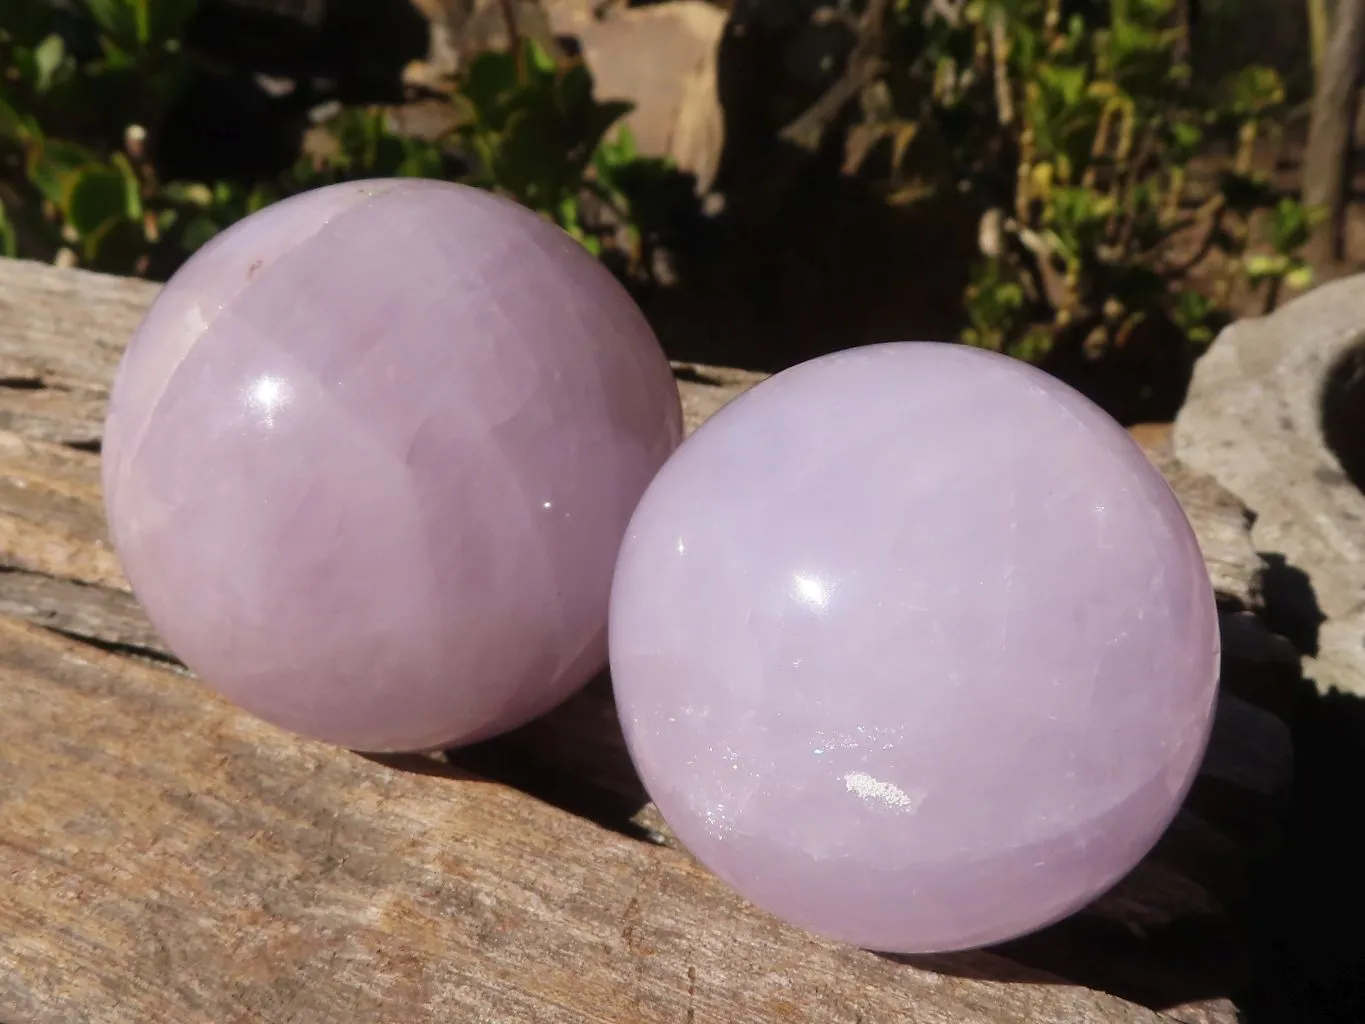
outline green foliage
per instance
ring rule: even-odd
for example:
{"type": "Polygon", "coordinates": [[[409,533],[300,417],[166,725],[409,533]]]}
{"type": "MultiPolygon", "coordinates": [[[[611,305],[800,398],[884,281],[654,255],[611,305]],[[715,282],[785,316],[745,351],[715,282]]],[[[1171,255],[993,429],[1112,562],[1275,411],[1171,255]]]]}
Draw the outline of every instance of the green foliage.
{"type": "Polygon", "coordinates": [[[0,257],[7,257],[12,258],[18,256],[18,244],[17,235],[13,226],[7,215],[4,203],[0,200],[0,257]]]}
{"type": "Polygon", "coordinates": [[[190,235],[174,228],[195,205],[182,202],[158,181],[146,154],[146,124],[156,119],[182,86],[192,67],[180,48],[180,35],[195,6],[193,0],[86,0],[65,17],[45,0],[16,0],[0,21],[0,67],[8,66],[0,99],[0,181],[16,197],[7,238],[10,249],[17,254],[20,221],[26,238],[37,239],[43,252],[96,268],[127,273],[144,273],[160,248],[183,245],[190,235]],[[78,60],[75,54],[88,42],[96,56],[78,60]]]}
{"type": "Polygon", "coordinates": [[[1187,33],[1174,0],[967,0],[958,4],[903,0],[896,6],[890,72],[864,93],[864,123],[849,137],[850,169],[868,169],[875,155],[892,201],[936,196],[947,189],[968,193],[986,211],[981,262],[967,290],[968,342],[1036,359],[1061,345],[1081,349],[1093,359],[1124,345],[1137,328],[1163,327],[1179,343],[1204,344],[1224,315],[1223,304],[1238,279],[1276,296],[1281,287],[1307,287],[1312,275],[1300,256],[1314,217],[1293,199],[1280,196],[1252,168],[1253,148],[1282,110],[1286,91],[1276,70],[1248,67],[1210,89],[1198,84],[1183,59],[1187,33]],[[1218,277],[1210,300],[1200,299],[1192,279],[1213,267],[1218,277]],[[1208,155],[1221,152],[1231,169],[1220,178],[1208,173],[1208,155]]]}
{"type": "MultiPolygon", "coordinates": [[[[646,254],[652,242],[667,236],[672,225],[674,209],[670,199],[679,181],[670,162],[662,159],[642,157],[638,152],[633,134],[626,125],[621,125],[613,138],[603,140],[597,147],[584,181],[589,191],[612,210],[623,229],[621,240],[629,269],[638,269],[647,259],[646,254]]],[[[587,239],[588,248],[597,251],[592,239],[587,239]]],[[[691,186],[683,183],[691,197],[691,186]]]]}
{"type": "Polygon", "coordinates": [[[103,42],[107,52],[113,47],[126,54],[142,56],[164,48],[177,49],[183,31],[195,9],[196,0],[84,0],[86,6],[103,34],[103,42]]]}
{"type": "MultiPolygon", "coordinates": [[[[966,341],[1036,361],[1067,350],[1098,358],[1155,335],[1186,349],[1206,344],[1224,320],[1232,289],[1258,289],[1269,302],[1312,281],[1301,253],[1317,216],[1256,173],[1251,154],[1282,113],[1286,90],[1277,71],[1253,65],[1211,84],[1184,65],[1187,37],[1176,0],[897,0],[890,8],[884,69],[860,94],[862,120],[847,134],[845,169],[880,182],[890,204],[907,204],[964,194],[983,216],[980,255],[965,293],[966,341]]],[[[455,127],[443,138],[419,141],[397,133],[383,108],[346,108],[310,133],[303,157],[270,181],[166,181],[154,158],[163,117],[202,67],[181,42],[196,0],[76,0],[60,9],[47,0],[0,0],[0,253],[50,258],[116,272],[164,276],[223,227],[284,196],[339,181],[391,176],[454,178],[504,194],[562,226],[590,250],[634,273],[653,266],[651,252],[678,219],[677,176],[665,162],[641,157],[621,120],[629,104],[599,101],[582,61],[556,59],[529,40],[473,58],[451,90],[455,127]]]]}
{"type": "Polygon", "coordinates": [[[320,153],[300,157],[287,179],[288,190],[295,191],[322,186],[345,180],[381,177],[415,177],[440,178],[448,171],[448,163],[438,144],[397,135],[390,126],[388,114],[381,108],[344,108],[324,123],[321,137],[326,140],[320,153]]]}
{"type": "Polygon", "coordinates": [[[647,178],[663,166],[639,158],[625,129],[610,141],[606,134],[630,107],[594,99],[592,78],[581,61],[560,65],[528,39],[509,52],[482,54],[471,63],[452,98],[459,122],[451,138],[423,141],[399,135],[382,108],[343,108],[311,135],[303,156],[278,180],[255,182],[163,181],[154,158],[156,132],[166,112],[201,66],[181,43],[196,0],[81,0],[74,11],[61,13],[47,0],[5,0],[0,26],[0,254],[37,255],[117,273],[164,275],[225,226],[286,195],[345,180],[395,176],[455,178],[508,195],[560,224],[594,252],[601,252],[605,235],[622,235],[632,262],[639,262],[642,235],[631,219],[647,178]],[[589,197],[610,214],[607,227],[586,227],[583,204],[589,197]],[[458,151],[473,167],[461,176],[454,156],[458,151]]]}
{"type": "Polygon", "coordinates": [[[474,58],[458,84],[456,98],[459,121],[456,134],[475,163],[471,183],[503,193],[550,218],[596,252],[601,243],[584,230],[581,201],[589,194],[609,198],[598,186],[603,170],[609,175],[617,162],[634,159],[633,143],[607,143],[606,132],[632,108],[628,102],[601,102],[594,97],[591,74],[578,59],[561,66],[535,42],[527,38],[512,52],[485,52],[474,58]]]}

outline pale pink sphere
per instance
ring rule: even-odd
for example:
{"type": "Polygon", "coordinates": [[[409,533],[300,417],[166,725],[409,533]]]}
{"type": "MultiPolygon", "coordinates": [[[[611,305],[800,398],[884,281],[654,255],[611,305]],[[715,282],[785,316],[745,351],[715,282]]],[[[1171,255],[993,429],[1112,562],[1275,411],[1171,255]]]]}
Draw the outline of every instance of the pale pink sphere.
{"type": "Polygon", "coordinates": [[[1079,393],[1023,363],[963,346],[893,343],[816,359],[769,379],[719,413],[678,449],[651,484],[631,522],[614,579],[610,628],[612,676],[627,742],[645,785],[676,834],[699,859],[757,905],[816,933],[885,952],[943,951],[995,943],[1041,927],[1076,910],[1114,884],[1150,850],[1177,811],[1200,764],[1211,722],[1220,654],[1214,596],[1196,540],[1169,486],[1123,429],[1079,393]]]}
{"type": "Polygon", "coordinates": [[[112,537],[135,593],[169,646],[211,687],[262,718],[311,737],[369,751],[416,750],[469,742],[521,724],[572,694],[606,662],[605,625],[613,560],[634,504],[681,436],[680,402],[667,361],[638,308],[604,268],[567,234],[513,203],[474,189],[430,181],[386,180],[336,185],[281,202],[231,227],[198,252],[161,292],[130,345],[113,388],[104,441],[104,487],[112,537]]]}

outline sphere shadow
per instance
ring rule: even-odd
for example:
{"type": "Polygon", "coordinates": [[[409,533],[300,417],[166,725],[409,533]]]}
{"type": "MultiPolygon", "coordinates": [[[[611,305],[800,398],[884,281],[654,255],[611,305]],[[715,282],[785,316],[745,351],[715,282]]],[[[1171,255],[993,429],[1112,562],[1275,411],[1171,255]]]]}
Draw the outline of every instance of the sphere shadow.
{"type": "Polygon", "coordinates": [[[1310,578],[1304,571],[1289,563],[1283,554],[1275,552],[1258,552],[1266,566],[1263,577],[1266,624],[1272,631],[1285,638],[1303,655],[1315,656],[1319,649],[1319,629],[1327,619],[1319,604],[1310,578]]]}
{"type": "MultiPolygon", "coordinates": [[[[1335,690],[1322,693],[1307,679],[1298,688],[1289,716],[1295,746],[1296,778],[1278,856],[1259,873],[1255,884],[1253,975],[1247,998],[1249,1024],[1356,1024],[1365,1019],[1365,847],[1365,833],[1354,818],[1365,805],[1365,698],[1335,690]]],[[[1318,628],[1325,619],[1316,599],[1310,577],[1278,555],[1262,553],[1269,567],[1264,583],[1267,622],[1307,656],[1318,650],[1318,628]]],[[[1363,346],[1338,369],[1324,390],[1324,430],[1330,446],[1357,485],[1365,426],[1360,410],[1365,351],[1363,346]],[[1347,428],[1361,431],[1347,438],[1339,432],[1347,428]],[[1337,404],[1348,394],[1357,405],[1337,404]]]]}
{"type": "MultiPolygon", "coordinates": [[[[1241,831],[1238,841],[1255,851],[1246,880],[1225,877],[1221,897],[1228,915],[1195,915],[1146,932],[1121,927],[1097,912],[1101,903],[1120,898],[1141,872],[1161,858],[1161,847],[1100,902],[1049,928],[990,950],[1013,962],[1057,977],[1041,981],[1080,983],[1161,1011],[1204,1000],[1229,1000],[1249,1024],[1359,1024],[1365,1017],[1365,833],[1353,818],[1365,802],[1365,699],[1337,691],[1320,694],[1311,679],[1291,678],[1281,671],[1274,680],[1253,681],[1244,689],[1268,698],[1291,728],[1296,770],[1286,809],[1271,819],[1253,814],[1227,819],[1225,790],[1198,783],[1185,807],[1197,816],[1222,806],[1220,828],[1241,831]]],[[[1285,630],[1304,654],[1316,648],[1316,630],[1322,619],[1307,574],[1271,555],[1265,586],[1268,618],[1285,630]]],[[[997,961],[970,955],[894,958],[957,976],[1021,981],[997,961]]],[[[1198,870],[1201,883],[1223,872],[1214,864],[1198,870]]],[[[1168,845],[1181,819],[1161,842],[1168,845]]]]}
{"type": "Polygon", "coordinates": [[[464,782],[474,782],[487,781],[442,757],[436,757],[419,754],[383,754],[355,751],[357,755],[363,759],[399,772],[464,782]]]}
{"type": "Polygon", "coordinates": [[[1029,937],[981,950],[950,954],[907,956],[883,954],[894,961],[954,977],[1032,984],[1071,985],[1102,992],[1160,1012],[1195,1003],[1230,1000],[1245,975],[1245,950],[1233,926],[1215,919],[1187,920],[1144,934],[1134,934],[1084,911],[1029,937]]]}
{"type": "Polygon", "coordinates": [[[444,754],[448,764],[473,776],[509,785],[551,805],[633,839],[657,843],[658,835],[636,820],[650,800],[632,764],[619,727],[608,676],[604,671],[569,701],[540,718],[506,734],[444,754]]]}
{"type": "MultiPolygon", "coordinates": [[[[1255,987],[1251,968],[1256,913],[1248,896],[1260,887],[1258,859],[1277,842],[1272,808],[1260,797],[1205,773],[1195,785],[1185,809],[1148,858],[1112,890],[1086,909],[1043,931],[991,949],[926,957],[889,956],[894,960],[947,975],[1026,983],[1082,985],[1161,1011],[1205,1000],[1243,1000],[1255,987]]],[[[500,782],[627,837],[654,843],[667,841],[651,826],[658,820],[625,746],[605,673],[559,709],[511,733],[446,755],[448,765],[462,777],[500,782]]]]}

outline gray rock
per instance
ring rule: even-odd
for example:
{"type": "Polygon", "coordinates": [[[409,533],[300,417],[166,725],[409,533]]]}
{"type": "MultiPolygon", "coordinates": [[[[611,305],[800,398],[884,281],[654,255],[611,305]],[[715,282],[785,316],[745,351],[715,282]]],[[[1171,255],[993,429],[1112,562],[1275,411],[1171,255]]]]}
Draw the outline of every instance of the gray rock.
{"type": "Polygon", "coordinates": [[[614,7],[598,19],[581,0],[552,0],[544,6],[554,33],[576,38],[595,82],[595,94],[601,99],[624,99],[636,105],[626,120],[642,154],[671,159],[680,171],[696,176],[698,192],[709,190],[719,164],[724,138],[724,120],[717,89],[717,56],[726,21],[725,11],[703,0],[674,0],[637,8],[614,7]]]}
{"type": "Polygon", "coordinates": [[[1264,585],[1272,622],[1308,655],[1303,670],[1320,686],[1365,695],[1365,496],[1359,484],[1361,459],[1365,449],[1365,375],[1359,372],[1365,357],[1365,275],[1334,282],[1292,302],[1269,317],[1238,322],[1222,333],[1196,367],[1189,393],[1174,428],[1175,453],[1184,463],[1210,475],[1255,511],[1251,541],[1271,565],[1264,585]]]}

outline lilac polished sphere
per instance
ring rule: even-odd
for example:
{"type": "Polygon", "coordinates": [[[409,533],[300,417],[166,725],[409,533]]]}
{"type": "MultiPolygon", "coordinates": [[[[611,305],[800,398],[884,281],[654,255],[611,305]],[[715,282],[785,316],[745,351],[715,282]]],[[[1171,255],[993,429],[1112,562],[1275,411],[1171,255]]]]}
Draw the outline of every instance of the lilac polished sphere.
{"type": "Polygon", "coordinates": [[[674,453],[644,495],[623,543],[613,587],[610,626],[611,667],[626,740],[647,789],[682,842],[705,864],[755,904],[816,933],[880,951],[928,953],[987,945],[1037,929],[1081,907],[1121,878],[1155,843],[1179,807],[1203,754],[1215,700],[1219,645],[1213,593],[1195,538],[1170,488],[1123,429],[1081,395],[1028,365],[968,347],[912,343],[873,346],[814,360],[767,380],[720,412],[674,453]]]}
{"type": "Polygon", "coordinates": [[[160,293],[128,349],[113,388],[105,434],[104,485],[112,538],[136,594],[169,646],[214,689],[261,718],[316,739],[366,751],[421,750],[473,741],[523,723],[570,695],[606,663],[605,631],[612,566],[630,514],[649,481],[682,436],[679,400],[668,363],[638,308],[604,268],[565,233],[512,203],[474,189],[429,181],[381,180],[332,186],[283,201],[233,226],[200,250],[160,293]]]}

